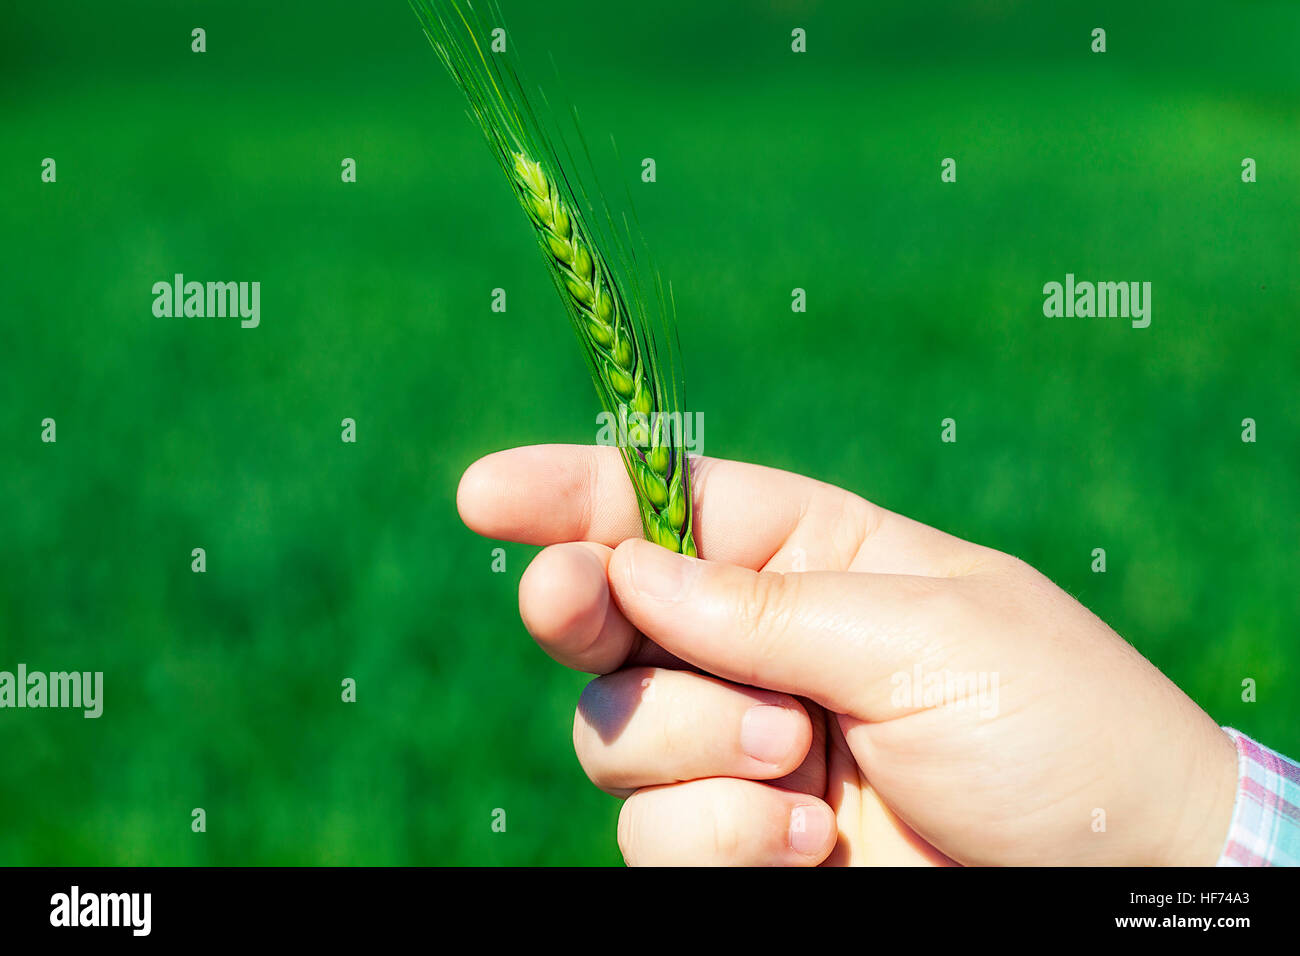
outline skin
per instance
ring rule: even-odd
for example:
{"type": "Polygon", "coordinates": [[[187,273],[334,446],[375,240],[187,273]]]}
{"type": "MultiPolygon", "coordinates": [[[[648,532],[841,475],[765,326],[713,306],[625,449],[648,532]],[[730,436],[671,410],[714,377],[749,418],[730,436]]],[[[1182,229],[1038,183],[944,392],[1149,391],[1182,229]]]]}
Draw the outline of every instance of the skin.
{"type": "Polygon", "coordinates": [[[1227,835],[1235,794],[1237,760],[1233,744],[1211,718],[1103,622],[1019,559],[952,537],[816,480],[749,464],[702,458],[693,464],[696,535],[703,559],[684,558],[641,540],[636,507],[620,458],[612,448],[537,446],[492,454],[467,469],[457,502],[465,524],[484,536],[546,546],[520,580],[520,616],[539,646],[564,666],[600,675],[583,691],[575,716],[574,743],[580,763],[594,784],[625,799],[618,826],[619,847],[632,865],[1213,865],[1227,835]],[[973,675],[973,683],[943,687],[944,674],[973,675]]]}

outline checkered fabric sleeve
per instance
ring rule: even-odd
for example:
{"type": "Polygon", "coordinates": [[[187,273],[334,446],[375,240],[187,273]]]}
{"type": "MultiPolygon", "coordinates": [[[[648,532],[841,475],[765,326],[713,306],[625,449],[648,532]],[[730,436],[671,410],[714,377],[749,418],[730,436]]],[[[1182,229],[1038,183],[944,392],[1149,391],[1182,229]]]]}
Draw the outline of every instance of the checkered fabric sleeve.
{"type": "Polygon", "coordinates": [[[1234,741],[1238,755],[1238,788],[1229,832],[1217,866],[1300,866],[1300,764],[1254,741],[1234,729],[1225,727],[1225,731],[1234,741]]]}

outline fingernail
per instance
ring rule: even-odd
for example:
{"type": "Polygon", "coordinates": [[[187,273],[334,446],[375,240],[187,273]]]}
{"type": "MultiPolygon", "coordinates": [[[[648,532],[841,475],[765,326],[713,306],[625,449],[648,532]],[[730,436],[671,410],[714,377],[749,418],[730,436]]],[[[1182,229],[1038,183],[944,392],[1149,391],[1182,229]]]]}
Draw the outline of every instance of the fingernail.
{"type": "Polygon", "coordinates": [[[798,715],[783,707],[772,705],[757,705],[750,708],[743,717],[741,731],[741,748],[746,755],[765,764],[776,765],[784,763],[796,743],[800,728],[798,715]]]}
{"type": "Polygon", "coordinates": [[[791,814],[788,842],[791,849],[800,854],[810,856],[819,856],[823,854],[831,834],[832,818],[822,807],[811,805],[803,805],[795,808],[791,814]]]}
{"type": "Polygon", "coordinates": [[[673,553],[645,542],[639,542],[633,547],[630,562],[630,575],[633,586],[648,597],[667,602],[675,602],[684,599],[699,570],[699,562],[673,553]]]}

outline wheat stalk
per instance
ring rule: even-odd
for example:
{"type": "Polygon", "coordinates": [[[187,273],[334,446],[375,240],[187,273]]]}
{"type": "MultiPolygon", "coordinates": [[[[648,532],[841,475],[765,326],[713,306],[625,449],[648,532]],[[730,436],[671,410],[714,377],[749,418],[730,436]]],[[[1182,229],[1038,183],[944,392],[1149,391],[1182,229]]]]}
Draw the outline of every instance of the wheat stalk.
{"type": "MultiPolygon", "coordinates": [[[[618,238],[606,206],[606,230],[596,230],[584,216],[574,186],[528,100],[516,73],[504,55],[485,53],[491,33],[470,0],[410,0],[439,58],[468,99],[471,111],[534,228],[553,279],[574,328],[603,408],[627,427],[618,429],[619,446],[636,495],[645,538],[671,550],[695,556],[689,463],[680,435],[679,383],[668,375],[631,257],[618,238]],[[617,251],[622,270],[616,271],[601,249],[604,244],[617,251]]],[[[671,334],[674,320],[655,274],[661,325],[671,334]]],[[[486,4],[495,24],[502,22],[494,2],[486,4]]]]}

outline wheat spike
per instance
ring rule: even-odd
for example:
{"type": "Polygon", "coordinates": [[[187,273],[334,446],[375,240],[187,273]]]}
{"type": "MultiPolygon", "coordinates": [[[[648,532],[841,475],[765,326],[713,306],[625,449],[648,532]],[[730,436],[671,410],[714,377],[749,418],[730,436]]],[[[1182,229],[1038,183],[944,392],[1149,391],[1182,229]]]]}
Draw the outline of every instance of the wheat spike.
{"type": "Polygon", "coordinates": [[[514,153],[514,171],[522,204],[539,234],[542,246],[578,319],[574,328],[594,360],[594,377],[607,407],[625,409],[629,423],[625,459],[642,508],[643,524],[647,539],[673,550],[694,555],[694,544],[688,524],[688,490],[685,454],[663,423],[674,421],[662,415],[660,391],[652,364],[652,353],[641,348],[624,299],[612,278],[608,264],[582,233],[580,223],[539,164],[520,153],[514,153]]]}
{"type": "MultiPolygon", "coordinates": [[[[489,32],[471,4],[457,0],[412,0],[412,5],[440,59],[468,99],[473,114],[534,227],[554,281],[579,340],[602,405],[618,422],[618,442],[635,492],[646,538],[670,550],[695,556],[689,461],[682,443],[681,411],[674,407],[681,390],[669,386],[646,305],[634,284],[629,295],[585,220],[564,169],[529,104],[515,73],[506,63],[485,53],[482,40],[489,32]]],[[[663,315],[664,326],[671,327],[671,315],[663,315]]],[[[499,24],[499,11],[489,6],[499,24]]],[[[631,267],[624,255],[625,273],[631,267]]]]}

